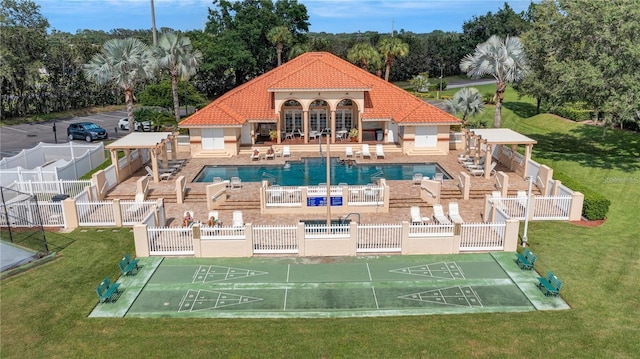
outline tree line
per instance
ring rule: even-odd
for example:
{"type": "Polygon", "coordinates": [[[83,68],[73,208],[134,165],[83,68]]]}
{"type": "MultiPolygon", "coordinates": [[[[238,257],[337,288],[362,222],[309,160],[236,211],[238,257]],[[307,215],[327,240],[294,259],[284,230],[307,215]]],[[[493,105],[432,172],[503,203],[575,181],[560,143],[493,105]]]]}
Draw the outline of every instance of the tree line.
{"type": "MultiPolygon", "coordinates": [[[[134,96],[148,102],[167,103],[166,108],[174,109],[178,98],[181,106],[190,101],[202,102],[189,89],[195,90],[211,100],[231,89],[307,51],[328,51],[390,81],[408,80],[420,74],[434,77],[462,75],[461,61],[493,36],[521,39],[526,54],[527,76],[513,84],[520,93],[537,98],[541,111],[579,101],[596,111],[601,118],[616,122],[637,118],[639,86],[637,64],[639,0],[621,0],[610,2],[594,0],[544,0],[530,5],[526,12],[517,13],[506,3],[494,13],[490,12],[465,21],[461,33],[437,31],[421,35],[405,29],[389,34],[368,31],[355,33],[310,33],[306,7],[295,0],[213,0],[204,31],[181,32],[161,27],[160,33],[177,33],[179,38],[188,38],[193,50],[203,54],[196,73],[187,80],[178,81],[177,98],[175,80],[168,72],[137,80],[134,96]],[[170,99],[159,99],[159,92],[170,99]]],[[[109,40],[134,38],[149,46],[152,40],[151,30],[114,29],[109,32],[82,30],[72,34],[49,29],[48,21],[39,12],[39,6],[30,0],[0,0],[2,4],[0,23],[1,119],[96,106],[125,103],[122,89],[112,82],[98,83],[85,76],[84,68],[109,40]]]]}

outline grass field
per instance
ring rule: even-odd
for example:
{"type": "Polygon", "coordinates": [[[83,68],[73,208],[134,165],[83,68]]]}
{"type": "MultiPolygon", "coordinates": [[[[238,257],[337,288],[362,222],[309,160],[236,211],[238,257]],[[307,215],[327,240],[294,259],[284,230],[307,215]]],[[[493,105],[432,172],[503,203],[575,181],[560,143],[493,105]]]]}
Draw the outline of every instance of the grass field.
{"type": "MultiPolygon", "coordinates": [[[[3,358],[70,358],[127,356],[137,358],[161,357],[168,358],[218,357],[247,358],[420,358],[480,358],[547,357],[570,358],[637,358],[640,351],[640,287],[637,282],[640,275],[640,238],[637,234],[637,221],[640,214],[640,141],[637,133],[608,131],[603,138],[603,129],[578,124],[548,115],[535,115],[532,101],[518,100],[510,90],[504,103],[503,124],[538,140],[533,153],[535,159],[584,183],[606,195],[612,202],[606,223],[594,228],[556,222],[529,224],[530,247],[538,256],[537,269],[541,272],[551,269],[566,283],[561,294],[573,309],[562,311],[549,311],[366,318],[312,319],[110,319],[86,318],[97,302],[93,289],[105,274],[117,279],[117,262],[122,253],[133,251],[132,235],[127,230],[79,231],[64,235],[50,234],[49,239],[58,249],[60,258],[43,266],[4,280],[0,283],[1,304],[0,353],[3,358]]],[[[493,111],[489,107],[483,115],[492,121],[493,111]]]]}

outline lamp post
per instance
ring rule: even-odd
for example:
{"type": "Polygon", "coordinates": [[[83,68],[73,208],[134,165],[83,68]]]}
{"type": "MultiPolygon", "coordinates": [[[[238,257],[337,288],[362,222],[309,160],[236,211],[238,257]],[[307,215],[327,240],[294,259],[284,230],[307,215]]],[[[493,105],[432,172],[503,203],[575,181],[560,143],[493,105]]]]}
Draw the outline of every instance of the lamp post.
{"type": "Polygon", "coordinates": [[[528,234],[527,236],[528,229],[529,215],[530,211],[531,197],[533,181],[533,176],[529,176],[528,178],[529,182],[528,192],[525,211],[525,221],[523,234],[522,241],[522,247],[526,247],[528,239],[528,234]]]}
{"type": "Polygon", "coordinates": [[[441,74],[439,78],[440,79],[440,83],[439,98],[440,96],[442,91],[443,79],[443,68],[442,64],[439,63],[438,65],[439,65],[441,72],[441,74]]]}

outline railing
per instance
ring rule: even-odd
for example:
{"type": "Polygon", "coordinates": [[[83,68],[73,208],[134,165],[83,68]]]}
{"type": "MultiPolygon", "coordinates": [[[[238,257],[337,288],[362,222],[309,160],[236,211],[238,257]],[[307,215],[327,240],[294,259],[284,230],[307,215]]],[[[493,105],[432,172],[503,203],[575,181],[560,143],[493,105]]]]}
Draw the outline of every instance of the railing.
{"type": "Polygon", "coordinates": [[[134,225],[141,222],[146,217],[148,213],[154,205],[157,205],[157,202],[153,201],[144,201],[140,202],[132,201],[120,201],[120,206],[122,218],[122,225],[134,225]]]}
{"type": "Polygon", "coordinates": [[[254,226],[252,231],[253,241],[253,252],[256,254],[294,254],[298,253],[297,225],[288,225],[286,226],[254,226]]]}
{"type": "Polygon", "coordinates": [[[523,165],[525,158],[523,155],[517,152],[513,153],[515,160],[519,165],[523,165]]]}
{"type": "Polygon", "coordinates": [[[212,227],[204,226],[200,228],[202,240],[241,240],[246,239],[245,228],[244,226],[236,227],[238,226],[216,226],[212,227]]]}
{"type": "Polygon", "coordinates": [[[348,238],[350,234],[350,225],[346,223],[340,224],[333,224],[329,227],[325,224],[305,224],[305,238],[309,239],[318,238],[348,238]]]}
{"type": "MultiPolygon", "coordinates": [[[[284,187],[278,186],[270,186],[272,187],[267,187],[265,191],[266,195],[266,206],[271,207],[271,206],[284,207],[298,207],[302,206],[301,199],[301,187],[289,186],[284,187]]],[[[326,194],[326,187],[324,192],[326,194]]]]}
{"type": "Polygon", "coordinates": [[[356,252],[366,253],[379,252],[401,252],[402,244],[402,224],[358,224],[358,235],[356,247],[356,252]]]}
{"type": "Polygon", "coordinates": [[[61,202],[38,202],[38,204],[43,226],[48,227],[64,227],[66,223],[65,222],[64,214],[62,204],[61,202]]]}
{"type": "Polygon", "coordinates": [[[172,227],[157,227],[155,228],[148,228],[149,247],[150,255],[168,256],[171,255],[194,255],[193,240],[193,235],[192,228],[172,227]]]}
{"type": "Polygon", "coordinates": [[[535,206],[533,216],[533,220],[568,220],[572,197],[570,196],[535,196],[535,206]]]}
{"type": "Polygon", "coordinates": [[[23,182],[17,181],[12,184],[10,188],[17,191],[37,196],[39,200],[49,200],[54,196],[58,194],[66,194],[72,197],[83,191],[87,187],[92,185],[92,180],[61,180],[59,181],[31,181],[23,182]]]}
{"type": "Polygon", "coordinates": [[[503,223],[463,223],[461,226],[461,236],[460,251],[483,251],[504,250],[504,238],[506,223],[502,222],[503,223]]]}
{"type": "Polygon", "coordinates": [[[384,205],[384,186],[349,186],[348,195],[348,205],[384,205]]]}
{"type": "Polygon", "coordinates": [[[81,226],[116,226],[113,202],[109,201],[101,201],[99,202],[76,202],[79,224],[81,226]]]}
{"type": "Polygon", "coordinates": [[[521,198],[510,196],[512,197],[491,198],[491,200],[511,218],[515,219],[524,220],[525,216],[526,206],[526,198],[521,198]]]}
{"type": "Polygon", "coordinates": [[[454,236],[454,224],[410,224],[408,237],[431,237],[454,236]]]}

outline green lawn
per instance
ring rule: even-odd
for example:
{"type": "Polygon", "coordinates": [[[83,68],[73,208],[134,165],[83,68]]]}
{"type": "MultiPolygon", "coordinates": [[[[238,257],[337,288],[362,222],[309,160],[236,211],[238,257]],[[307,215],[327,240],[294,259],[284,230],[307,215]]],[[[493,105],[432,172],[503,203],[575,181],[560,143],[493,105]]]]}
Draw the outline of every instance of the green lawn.
{"type": "MultiPolygon", "coordinates": [[[[578,124],[547,115],[533,116],[533,102],[518,99],[509,91],[504,106],[503,125],[537,139],[539,143],[534,148],[534,158],[604,193],[612,202],[607,220],[601,227],[589,228],[561,222],[531,223],[528,234],[531,248],[538,256],[537,271],[553,270],[566,284],[561,293],[572,309],[567,311],[402,317],[334,319],[87,319],[88,314],[98,301],[93,289],[105,275],[118,276],[117,261],[124,252],[133,252],[132,236],[128,229],[81,232],[77,230],[69,235],[49,234],[51,245],[58,249],[59,259],[3,281],[0,285],[1,303],[1,357],[6,358],[83,358],[87,357],[180,358],[204,357],[261,358],[344,358],[365,357],[388,358],[469,358],[557,357],[564,358],[636,358],[640,352],[640,287],[637,282],[640,275],[640,244],[636,222],[640,213],[640,146],[638,133],[608,131],[602,138],[602,129],[578,124]]],[[[494,111],[489,107],[482,116],[492,120],[494,111]]]]}

